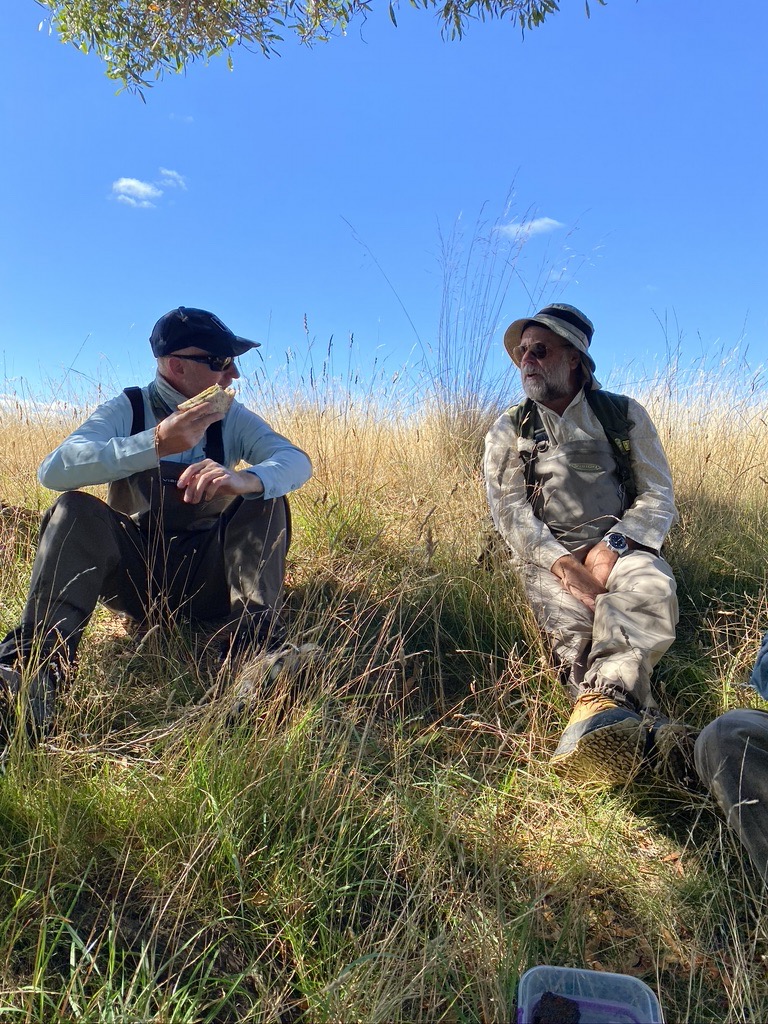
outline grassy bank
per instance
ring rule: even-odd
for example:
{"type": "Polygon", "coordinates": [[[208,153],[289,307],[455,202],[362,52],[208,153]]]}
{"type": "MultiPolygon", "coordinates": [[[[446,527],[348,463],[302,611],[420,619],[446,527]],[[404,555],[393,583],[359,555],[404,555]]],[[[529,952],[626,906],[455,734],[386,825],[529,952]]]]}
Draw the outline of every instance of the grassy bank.
{"type": "MultiPolygon", "coordinates": [[[[14,745],[0,787],[0,1005],[9,1019],[24,1021],[270,1022],[503,1021],[513,1020],[517,979],[528,966],[551,963],[634,973],[658,993],[667,1021],[726,1022],[768,1020],[768,902],[706,796],[669,790],[643,778],[625,791],[585,791],[562,784],[547,766],[569,707],[504,560],[481,567],[476,558],[486,516],[478,464],[487,412],[437,394],[430,404],[378,402],[382,392],[342,397],[331,387],[270,399],[269,419],[312,454],[316,476],[292,498],[295,533],[290,559],[288,609],[292,639],[322,644],[327,659],[300,683],[262,686],[249,718],[227,724],[226,696],[200,703],[207,691],[223,684],[201,638],[174,626],[138,641],[111,615],[99,611],[83,643],[79,676],[64,698],[58,732],[36,750],[14,745]]],[[[765,604],[768,431],[757,397],[723,376],[647,387],[646,401],[661,429],[673,467],[682,518],[668,545],[682,601],[679,639],[658,671],[657,694],[663,707],[699,726],[727,707],[761,702],[743,684],[767,619],[765,604]]],[[[46,422],[20,408],[0,413],[0,499],[37,510],[52,499],[34,483],[34,467],[81,411],[67,409],[46,422]]],[[[9,515],[3,519],[0,627],[11,627],[20,613],[31,566],[32,530],[9,515]]]]}

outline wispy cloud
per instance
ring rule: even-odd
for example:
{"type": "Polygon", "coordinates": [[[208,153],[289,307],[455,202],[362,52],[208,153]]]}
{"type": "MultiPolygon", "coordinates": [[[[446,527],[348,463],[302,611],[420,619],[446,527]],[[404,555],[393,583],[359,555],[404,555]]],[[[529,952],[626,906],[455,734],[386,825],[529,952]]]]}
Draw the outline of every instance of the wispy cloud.
{"type": "Polygon", "coordinates": [[[143,209],[155,208],[168,189],[187,189],[186,180],[182,174],[174,170],[160,167],[159,172],[159,178],[152,182],[130,177],[122,177],[112,182],[112,196],[119,202],[130,207],[143,209]]]}
{"type": "Polygon", "coordinates": [[[163,194],[162,190],[153,184],[134,178],[122,177],[113,182],[112,191],[118,202],[137,208],[149,208],[155,205],[154,200],[158,200],[163,194]]]}
{"type": "Polygon", "coordinates": [[[167,188],[176,187],[185,190],[187,189],[185,178],[177,171],[161,167],[160,170],[161,179],[160,184],[167,188]]]}
{"type": "Polygon", "coordinates": [[[71,402],[54,399],[50,401],[33,397],[18,395],[11,393],[0,393],[0,412],[7,413],[12,413],[18,416],[36,416],[61,414],[72,418],[73,407],[71,402]]]}
{"type": "Polygon", "coordinates": [[[505,225],[499,226],[498,232],[514,239],[524,240],[533,236],[548,233],[564,226],[561,222],[549,217],[537,217],[522,222],[512,221],[505,225]]]}

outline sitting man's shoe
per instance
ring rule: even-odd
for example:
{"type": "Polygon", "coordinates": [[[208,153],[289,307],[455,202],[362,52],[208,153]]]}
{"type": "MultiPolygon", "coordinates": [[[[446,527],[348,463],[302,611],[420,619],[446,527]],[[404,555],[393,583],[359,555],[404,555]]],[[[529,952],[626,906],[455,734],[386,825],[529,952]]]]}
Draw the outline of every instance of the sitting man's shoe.
{"type": "Polygon", "coordinates": [[[0,664],[0,692],[5,696],[12,698],[16,698],[21,686],[21,675],[16,669],[4,664],[0,664]]]}
{"type": "Polygon", "coordinates": [[[284,644],[277,649],[266,652],[264,658],[264,664],[267,669],[267,681],[274,683],[280,678],[297,679],[309,669],[318,667],[325,659],[325,653],[320,645],[310,642],[299,645],[284,644]]]}
{"type": "Polygon", "coordinates": [[[276,651],[284,645],[287,634],[287,628],[279,615],[267,612],[247,623],[240,623],[237,628],[225,635],[221,644],[219,660],[221,665],[230,667],[246,658],[253,657],[261,652],[276,651]]]}
{"type": "Polygon", "coordinates": [[[0,740],[8,742],[14,732],[18,714],[25,719],[28,738],[33,744],[49,733],[53,727],[56,708],[56,696],[63,679],[62,670],[52,662],[42,667],[30,678],[26,692],[26,708],[17,709],[20,694],[24,696],[25,690],[21,673],[7,665],[0,665],[0,740]]]}
{"type": "Polygon", "coordinates": [[[233,722],[251,710],[255,705],[260,693],[280,680],[296,681],[309,670],[322,664],[325,659],[325,653],[319,645],[312,643],[299,645],[285,644],[277,650],[262,653],[253,658],[244,668],[234,687],[232,699],[227,716],[229,722],[233,722]]]}
{"type": "Polygon", "coordinates": [[[7,665],[0,664],[0,744],[6,746],[9,742],[15,729],[16,717],[16,706],[18,694],[21,687],[21,676],[19,672],[7,665]]]}
{"type": "Polygon", "coordinates": [[[695,743],[700,731],[681,722],[672,720],[652,710],[645,714],[651,718],[647,721],[648,735],[646,758],[650,771],[662,783],[690,791],[699,791],[703,788],[695,767],[694,754],[695,743]]]}
{"type": "Polygon", "coordinates": [[[56,713],[57,695],[63,683],[64,679],[62,671],[55,663],[51,663],[40,668],[30,680],[28,693],[29,713],[27,724],[27,730],[30,741],[35,742],[48,735],[54,727],[56,713]]]}
{"type": "Polygon", "coordinates": [[[632,780],[641,767],[646,748],[647,734],[641,716],[603,694],[592,692],[579,697],[551,761],[555,770],[569,780],[579,782],[593,782],[613,786],[623,785],[632,780]]]}

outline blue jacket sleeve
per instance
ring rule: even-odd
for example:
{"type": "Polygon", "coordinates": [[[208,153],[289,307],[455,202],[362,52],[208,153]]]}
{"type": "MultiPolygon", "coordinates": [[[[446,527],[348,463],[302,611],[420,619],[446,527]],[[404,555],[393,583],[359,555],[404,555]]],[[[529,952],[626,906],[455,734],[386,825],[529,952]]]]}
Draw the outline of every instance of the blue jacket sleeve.
{"type": "MultiPolygon", "coordinates": [[[[100,406],[42,462],[38,472],[39,481],[49,489],[62,491],[111,482],[157,466],[154,438],[155,419],[150,410],[145,410],[148,429],[131,436],[132,412],[128,398],[123,393],[100,406]]],[[[223,434],[227,465],[233,468],[242,462],[262,480],[265,499],[280,497],[302,486],[312,475],[311,463],[306,453],[275,431],[260,417],[236,401],[223,422],[223,434]]],[[[187,464],[205,458],[202,442],[190,451],[171,456],[169,460],[187,464]]]]}
{"type": "Polygon", "coordinates": [[[52,490],[63,491],[111,482],[157,465],[153,428],[131,436],[132,411],[128,398],[122,394],[100,406],[43,461],[38,471],[38,477],[42,485],[52,490]]]}
{"type": "Polygon", "coordinates": [[[229,422],[225,428],[225,443],[230,436],[235,462],[242,461],[250,464],[247,468],[259,477],[264,487],[263,498],[268,499],[283,496],[302,486],[312,476],[312,464],[307,454],[269,426],[262,418],[239,403],[234,403],[228,417],[229,422]]]}

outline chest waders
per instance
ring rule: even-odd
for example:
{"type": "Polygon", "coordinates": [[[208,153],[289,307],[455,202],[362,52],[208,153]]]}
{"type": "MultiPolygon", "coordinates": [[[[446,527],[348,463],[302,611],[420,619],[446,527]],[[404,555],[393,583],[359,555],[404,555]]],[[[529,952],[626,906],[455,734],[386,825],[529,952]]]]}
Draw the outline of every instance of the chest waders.
{"type": "MultiPolygon", "coordinates": [[[[114,509],[131,517],[143,533],[181,536],[210,528],[234,500],[234,496],[220,496],[194,504],[183,502],[183,491],[177,487],[178,478],[188,466],[167,460],[160,460],[158,467],[138,472],[126,478],[111,482],[108,487],[107,504],[114,509]]],[[[206,457],[220,464],[225,464],[221,420],[209,425],[205,438],[204,447],[206,457]]],[[[133,413],[131,436],[145,430],[144,402],[141,388],[126,388],[124,392],[131,402],[133,413]]],[[[169,414],[154,401],[153,408],[159,421],[169,414]]]]}
{"type": "MultiPolygon", "coordinates": [[[[148,556],[148,577],[153,594],[166,595],[171,608],[186,607],[194,618],[209,619],[236,600],[239,606],[257,607],[258,613],[277,605],[283,582],[284,558],[291,541],[290,508],[286,497],[246,502],[242,496],[222,495],[194,504],[185,502],[176,482],[187,466],[161,459],[158,466],[109,484],[107,504],[132,518],[145,540],[148,556]],[[220,549],[226,552],[224,576],[219,574],[220,549]]],[[[209,425],[204,440],[204,456],[223,466],[225,461],[221,420],[209,425]]],[[[141,388],[124,389],[133,409],[131,436],[145,429],[144,402],[141,388]]],[[[171,413],[150,384],[149,399],[158,422],[171,413]]]]}

